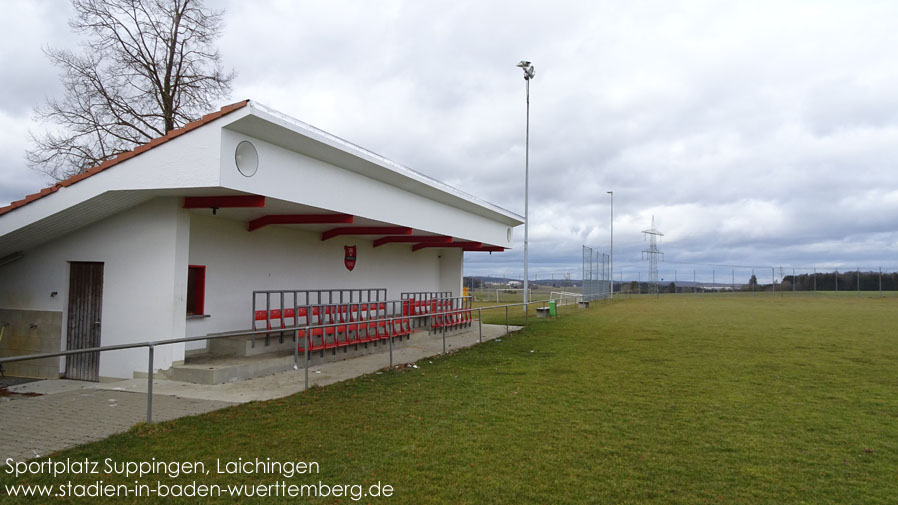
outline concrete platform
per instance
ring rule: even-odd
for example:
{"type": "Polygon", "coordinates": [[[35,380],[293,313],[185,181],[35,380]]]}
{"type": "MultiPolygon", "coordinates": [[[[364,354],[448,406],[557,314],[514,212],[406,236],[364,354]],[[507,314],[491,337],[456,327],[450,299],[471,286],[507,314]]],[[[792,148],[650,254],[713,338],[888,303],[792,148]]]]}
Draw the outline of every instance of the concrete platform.
{"type": "MultiPolygon", "coordinates": [[[[292,356],[290,369],[262,377],[210,385],[206,385],[174,380],[161,376],[154,377],[154,398],[158,395],[234,403],[275,399],[303,391],[305,369],[292,370],[292,356]]],[[[309,371],[309,386],[323,386],[386,369],[389,365],[389,354],[384,352],[365,355],[343,360],[311,364],[309,371]]],[[[11,387],[8,389],[17,393],[38,393],[46,395],[85,389],[146,393],[147,378],[140,378],[107,383],[96,383],[67,380],[44,380],[11,387]]],[[[424,335],[401,348],[394,348],[393,359],[394,366],[404,366],[442,353],[442,339],[440,335],[424,335]]],[[[478,344],[478,329],[476,325],[468,331],[446,336],[447,352],[478,344]]],[[[484,345],[492,345],[506,336],[505,325],[483,325],[483,335],[484,345]]],[[[509,332],[519,331],[522,327],[509,326],[509,332]]]]}
{"type": "Polygon", "coordinates": [[[254,345],[253,342],[253,337],[250,335],[218,339],[209,341],[209,350],[208,354],[228,356],[252,356],[262,354],[268,354],[276,352],[292,352],[293,343],[292,332],[283,335],[283,342],[281,342],[281,335],[277,334],[273,334],[269,336],[267,345],[265,336],[256,336],[254,345]]]}
{"type": "MultiPolygon", "coordinates": [[[[65,380],[42,380],[8,387],[21,396],[0,398],[0,460],[9,456],[19,460],[45,456],[52,452],[109,436],[124,431],[145,419],[147,398],[145,378],[106,383],[99,383],[65,380]],[[27,393],[36,393],[41,396],[23,396],[27,393]]],[[[240,403],[275,399],[301,392],[305,389],[305,369],[278,372],[264,377],[212,385],[202,385],[166,379],[162,377],[153,378],[153,420],[164,420],[202,413],[240,403]]],[[[388,373],[389,354],[380,352],[343,360],[316,364],[309,367],[309,387],[323,386],[371,373],[388,373]]],[[[393,366],[428,366],[427,358],[443,353],[442,335],[424,335],[401,348],[394,349],[393,366]]],[[[446,336],[446,350],[450,352],[479,343],[477,324],[471,330],[446,336]]],[[[483,345],[501,345],[506,333],[505,325],[483,325],[483,345]]],[[[517,331],[522,327],[510,326],[509,331],[517,331]]]]}
{"type": "MultiPolygon", "coordinates": [[[[186,363],[173,365],[170,369],[161,372],[164,377],[175,381],[209,385],[223,384],[305,367],[305,354],[294,357],[292,339],[286,339],[282,345],[275,336],[271,338],[269,346],[264,346],[264,338],[257,338],[255,347],[252,347],[249,335],[210,341],[210,353],[188,357],[186,363]]],[[[390,343],[387,339],[363,344],[355,344],[339,348],[310,352],[309,357],[309,365],[313,366],[336,361],[344,361],[372,354],[389,353],[390,343]]],[[[392,346],[395,352],[420,340],[435,337],[442,338],[440,334],[430,335],[427,330],[414,332],[410,335],[393,339],[392,346]]],[[[451,342],[454,336],[477,329],[477,321],[471,327],[447,331],[447,337],[451,342]]],[[[134,378],[146,378],[146,373],[136,373],[134,378]]]]}
{"type": "Polygon", "coordinates": [[[186,363],[172,366],[169,370],[163,372],[164,376],[173,380],[207,385],[228,383],[249,378],[258,377],[292,369],[294,365],[294,358],[291,351],[277,353],[255,354],[248,356],[226,356],[206,355],[189,359],[186,363]]]}

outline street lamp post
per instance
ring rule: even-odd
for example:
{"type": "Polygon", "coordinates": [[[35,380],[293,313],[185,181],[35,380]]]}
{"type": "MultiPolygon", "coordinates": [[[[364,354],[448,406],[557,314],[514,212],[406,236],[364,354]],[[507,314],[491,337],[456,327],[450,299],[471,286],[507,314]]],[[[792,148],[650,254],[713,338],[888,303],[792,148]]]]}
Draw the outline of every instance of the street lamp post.
{"type": "Polygon", "coordinates": [[[534,76],[534,66],[528,61],[522,61],[517,64],[524,72],[524,77],[526,84],[526,133],[525,156],[525,196],[524,225],[525,225],[524,234],[524,310],[526,315],[528,312],[529,294],[529,287],[528,282],[529,278],[528,271],[529,264],[528,257],[528,241],[529,215],[528,217],[529,205],[529,104],[530,106],[529,95],[530,81],[534,76]]]}
{"type": "Polygon", "coordinates": [[[614,195],[613,191],[607,191],[611,198],[611,221],[610,228],[611,232],[610,249],[610,269],[611,273],[610,280],[611,280],[610,287],[610,300],[613,300],[613,215],[613,195],[614,195]]]}

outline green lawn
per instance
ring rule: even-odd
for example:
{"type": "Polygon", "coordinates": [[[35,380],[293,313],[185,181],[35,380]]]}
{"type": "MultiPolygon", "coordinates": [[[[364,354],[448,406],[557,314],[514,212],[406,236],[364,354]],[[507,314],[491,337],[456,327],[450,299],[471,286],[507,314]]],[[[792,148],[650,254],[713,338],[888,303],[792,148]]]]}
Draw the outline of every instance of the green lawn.
{"type": "MultiPolygon", "coordinates": [[[[408,368],[365,377],[275,401],[251,404],[148,427],[58,454],[54,458],[205,461],[244,458],[319,462],[320,474],[289,479],[290,483],[388,483],[396,489],[393,497],[361,500],[370,503],[699,504],[895,503],[898,488],[898,299],[888,298],[663,295],[616,300],[585,310],[565,306],[557,320],[536,320],[518,334],[408,368]]],[[[203,483],[272,483],[278,476],[212,476],[202,476],[203,483]]],[[[290,503],[356,503],[348,498],[320,500],[283,499],[290,503]]],[[[219,499],[208,502],[273,503],[278,499],[219,499]]],[[[0,471],[0,482],[7,484],[14,480],[0,471]]],[[[28,478],[28,482],[59,482],[51,479],[28,478]]],[[[109,476],[105,482],[131,482],[109,476]]],[[[65,503],[60,498],[40,503],[65,503]]],[[[205,503],[185,498],[182,503],[205,503]]]]}

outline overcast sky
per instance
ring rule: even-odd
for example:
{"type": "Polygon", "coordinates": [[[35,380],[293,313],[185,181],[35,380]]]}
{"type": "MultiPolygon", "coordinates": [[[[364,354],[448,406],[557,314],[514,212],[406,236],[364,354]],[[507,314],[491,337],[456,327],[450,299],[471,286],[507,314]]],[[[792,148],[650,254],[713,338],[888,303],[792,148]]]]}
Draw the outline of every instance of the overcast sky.
{"type": "MultiPolygon", "coordinates": [[[[614,191],[615,268],[627,279],[647,276],[640,252],[646,245],[640,231],[650,227],[653,214],[663,236],[661,277],[710,275],[710,264],[783,267],[898,268],[898,2],[686,2],[361,1],[356,2],[233,1],[209,4],[227,9],[225,32],[219,44],[226,66],[238,71],[231,100],[253,99],[512,211],[523,214],[525,86],[518,60],[531,59],[537,70],[531,88],[530,274],[580,276],[581,244],[608,251],[610,212],[608,191],[614,191]]],[[[74,47],[79,39],[68,30],[69,7],[64,1],[5,1],[0,52],[0,206],[50,183],[24,166],[24,155],[33,107],[60,93],[57,73],[42,53],[42,47],[74,47]]],[[[516,229],[516,250],[499,254],[467,253],[466,274],[521,274],[523,227],[516,229]]]]}

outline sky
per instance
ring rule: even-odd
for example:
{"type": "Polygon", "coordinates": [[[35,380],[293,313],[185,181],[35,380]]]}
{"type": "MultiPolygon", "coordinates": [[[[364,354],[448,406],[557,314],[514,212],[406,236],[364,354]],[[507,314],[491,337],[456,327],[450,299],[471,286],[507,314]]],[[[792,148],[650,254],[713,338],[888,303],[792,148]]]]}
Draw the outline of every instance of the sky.
{"type": "MultiPolygon", "coordinates": [[[[226,10],[224,32],[218,43],[225,67],[238,71],[228,103],[250,98],[518,214],[524,214],[525,84],[518,60],[532,60],[536,73],[530,92],[529,276],[580,278],[583,244],[607,253],[610,245],[611,203],[607,191],[614,191],[614,276],[626,280],[647,277],[643,231],[654,225],[661,232],[659,278],[747,276],[751,267],[777,277],[797,269],[898,269],[898,2],[552,1],[333,1],[323,2],[222,0],[206,4],[226,10]]],[[[0,43],[0,206],[51,183],[24,164],[29,132],[44,128],[32,120],[34,107],[61,93],[57,71],[43,54],[43,47],[76,48],[80,39],[66,25],[72,9],[62,0],[5,0],[6,23],[0,43]]],[[[522,276],[523,227],[518,227],[511,252],[466,254],[465,274],[522,276]]]]}

